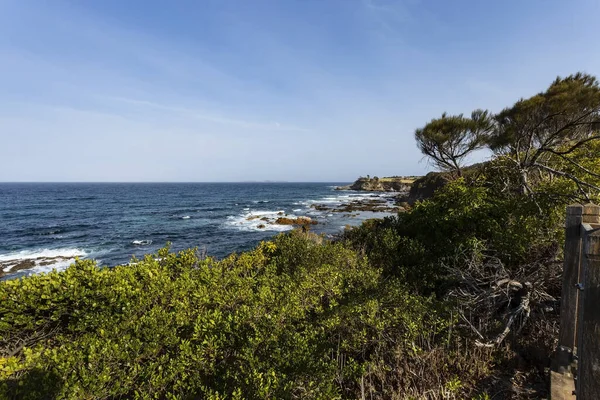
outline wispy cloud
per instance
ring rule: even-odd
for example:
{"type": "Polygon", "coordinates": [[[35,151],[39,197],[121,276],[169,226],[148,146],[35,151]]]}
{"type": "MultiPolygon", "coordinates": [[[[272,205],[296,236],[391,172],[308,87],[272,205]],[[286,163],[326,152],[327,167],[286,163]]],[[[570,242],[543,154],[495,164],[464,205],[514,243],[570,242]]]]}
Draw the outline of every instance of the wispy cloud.
{"type": "Polygon", "coordinates": [[[159,110],[178,114],[183,117],[198,119],[241,128],[248,129],[276,130],[298,132],[308,132],[311,130],[294,126],[284,125],[276,121],[266,122],[255,122],[231,118],[223,116],[205,113],[194,109],[169,105],[161,104],[144,100],[116,97],[106,97],[105,99],[148,109],[159,110]]]}
{"type": "MultiPolygon", "coordinates": [[[[523,6],[517,19],[508,9],[519,4],[497,6],[474,2],[458,12],[450,2],[434,4],[411,0],[332,0],[324,2],[244,1],[187,2],[185,8],[149,2],[74,2],[57,0],[52,3],[0,0],[0,136],[8,154],[0,159],[0,181],[18,179],[77,180],[235,180],[258,179],[305,180],[350,180],[356,175],[415,174],[426,169],[414,144],[413,129],[444,111],[467,113],[478,107],[497,109],[517,98],[540,89],[557,74],[583,69],[593,73],[600,68],[600,55],[580,51],[582,45],[562,47],[559,59],[548,48],[571,39],[580,44],[600,32],[591,17],[581,16],[581,23],[542,35],[522,33],[562,21],[571,5],[523,6]],[[514,29],[502,24],[496,35],[487,16],[492,14],[515,25],[514,29]]],[[[593,5],[586,4],[592,16],[593,5]]]]}

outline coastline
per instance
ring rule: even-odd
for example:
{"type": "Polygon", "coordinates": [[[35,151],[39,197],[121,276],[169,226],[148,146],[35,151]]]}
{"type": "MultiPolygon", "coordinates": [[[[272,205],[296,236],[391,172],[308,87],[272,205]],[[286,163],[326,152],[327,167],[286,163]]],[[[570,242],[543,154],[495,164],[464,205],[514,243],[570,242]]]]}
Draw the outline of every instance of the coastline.
{"type": "Polygon", "coordinates": [[[349,190],[375,192],[395,192],[408,194],[413,183],[421,177],[414,176],[402,176],[386,177],[380,178],[376,176],[374,177],[366,176],[368,177],[360,177],[350,185],[336,187],[336,190],[349,190]]]}
{"type": "MultiPolygon", "coordinates": [[[[64,269],[75,261],[75,257],[97,260],[98,265],[111,267],[127,264],[133,255],[139,258],[156,251],[170,241],[175,251],[198,247],[212,256],[225,257],[231,253],[250,249],[262,240],[269,239],[278,234],[304,226],[314,232],[329,236],[341,233],[346,225],[355,226],[367,219],[380,218],[403,210],[397,203],[398,193],[385,192],[339,191],[339,184],[316,184],[305,189],[301,184],[245,184],[238,185],[223,185],[237,190],[231,193],[213,194],[214,200],[206,199],[206,190],[193,192],[177,191],[188,186],[202,188],[204,185],[165,185],[169,196],[173,197],[172,203],[149,205],[143,192],[133,195],[127,192],[124,185],[78,185],[68,184],[63,191],[58,190],[56,195],[50,196],[45,192],[53,186],[43,185],[44,192],[35,203],[45,202],[52,203],[48,197],[56,198],[56,205],[35,211],[36,219],[22,220],[23,211],[16,209],[8,231],[10,240],[4,248],[0,247],[0,280],[9,280],[29,275],[64,269]],[[123,205],[115,204],[107,218],[99,219],[96,210],[104,204],[117,201],[124,196],[133,198],[123,205]],[[118,195],[106,195],[101,192],[102,187],[119,189],[118,195]],[[110,215],[124,215],[117,220],[110,215]],[[80,210],[71,214],[71,209],[80,210]]],[[[214,192],[214,185],[208,185],[209,189],[214,192]]],[[[149,185],[161,189],[162,185],[149,185]]]]}

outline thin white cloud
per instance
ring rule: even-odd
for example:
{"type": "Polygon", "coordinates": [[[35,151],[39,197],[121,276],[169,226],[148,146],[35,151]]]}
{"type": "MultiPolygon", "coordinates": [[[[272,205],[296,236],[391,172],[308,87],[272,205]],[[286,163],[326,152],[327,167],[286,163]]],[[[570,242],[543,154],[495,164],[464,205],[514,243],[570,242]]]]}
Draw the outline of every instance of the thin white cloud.
{"type": "MultiPolygon", "coordinates": [[[[546,50],[554,46],[554,32],[526,36],[522,41],[509,43],[510,54],[498,52],[492,60],[455,43],[445,43],[443,33],[462,28],[433,9],[410,0],[341,0],[337,2],[300,2],[301,16],[288,10],[290,2],[274,2],[268,7],[253,6],[243,12],[236,7],[215,15],[213,36],[191,28],[187,32],[172,26],[170,32],[90,11],[88,3],[56,2],[45,4],[14,0],[0,3],[0,137],[10,156],[0,158],[0,180],[21,179],[122,180],[351,180],[356,175],[414,174],[425,171],[413,138],[414,129],[443,112],[466,113],[478,107],[496,110],[520,97],[543,89],[556,74],[584,69],[596,75],[600,60],[597,54],[565,46],[560,58],[536,45],[547,40],[546,50]],[[89,158],[78,158],[77,169],[63,154],[89,152],[89,158]],[[422,39],[421,29],[428,29],[429,41],[422,39]],[[99,167],[99,158],[111,162],[99,167]],[[443,23],[443,30],[435,23],[438,17],[443,23]],[[327,10],[334,18],[324,18],[327,10]]],[[[579,36],[580,30],[599,30],[589,23],[555,33],[568,39],[579,36]]],[[[535,30],[539,19],[532,10],[521,29],[535,30]]],[[[198,13],[210,7],[203,2],[191,3],[198,13]]]]}
{"type": "Polygon", "coordinates": [[[288,125],[283,125],[276,121],[268,122],[255,122],[226,117],[218,115],[213,115],[190,108],[162,104],[149,101],[119,97],[107,97],[105,99],[137,106],[145,108],[161,110],[176,113],[182,116],[191,118],[204,120],[221,124],[230,125],[245,129],[252,129],[275,130],[298,132],[310,132],[309,129],[288,125]]]}

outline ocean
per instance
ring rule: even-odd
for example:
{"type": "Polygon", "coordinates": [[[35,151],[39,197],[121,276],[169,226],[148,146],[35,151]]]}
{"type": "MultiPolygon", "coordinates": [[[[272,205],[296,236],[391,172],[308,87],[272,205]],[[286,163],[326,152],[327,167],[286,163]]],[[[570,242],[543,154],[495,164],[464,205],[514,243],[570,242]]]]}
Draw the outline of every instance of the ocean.
{"type": "Polygon", "coordinates": [[[393,202],[389,194],[342,191],[334,191],[335,186],[345,183],[1,183],[0,188],[0,280],[11,279],[29,274],[64,269],[74,261],[75,257],[96,259],[99,265],[112,266],[128,263],[132,256],[140,257],[153,252],[171,241],[173,250],[197,247],[211,256],[222,257],[231,253],[251,249],[259,242],[294,227],[273,223],[280,216],[290,217],[307,216],[319,223],[310,227],[314,232],[334,235],[342,231],[345,225],[359,225],[364,219],[388,215],[381,212],[336,212],[336,208],[355,202],[377,198],[393,202]]]}

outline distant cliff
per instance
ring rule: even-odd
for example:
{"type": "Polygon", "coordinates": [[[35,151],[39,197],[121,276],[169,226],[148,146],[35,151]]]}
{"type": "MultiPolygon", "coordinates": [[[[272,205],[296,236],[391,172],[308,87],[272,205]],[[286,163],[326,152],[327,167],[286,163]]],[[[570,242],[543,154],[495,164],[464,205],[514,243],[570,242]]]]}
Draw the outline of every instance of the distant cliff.
{"type": "MultiPolygon", "coordinates": [[[[426,199],[431,197],[435,191],[446,184],[451,178],[450,174],[443,172],[431,172],[422,177],[408,176],[403,177],[399,176],[382,178],[374,177],[361,177],[350,185],[337,187],[337,190],[374,191],[389,192],[399,192],[398,202],[405,202],[412,205],[417,201],[426,199]]],[[[471,172],[471,167],[466,170],[471,172]]]]}
{"type": "Polygon", "coordinates": [[[412,184],[417,177],[386,177],[382,178],[374,177],[360,177],[355,182],[350,185],[337,187],[336,190],[346,190],[369,191],[396,192],[408,192],[412,184]]]}
{"type": "Polygon", "coordinates": [[[407,195],[401,200],[413,205],[416,201],[428,199],[433,196],[434,192],[448,183],[451,179],[450,174],[442,172],[431,172],[426,175],[418,178],[411,185],[407,195]]]}

